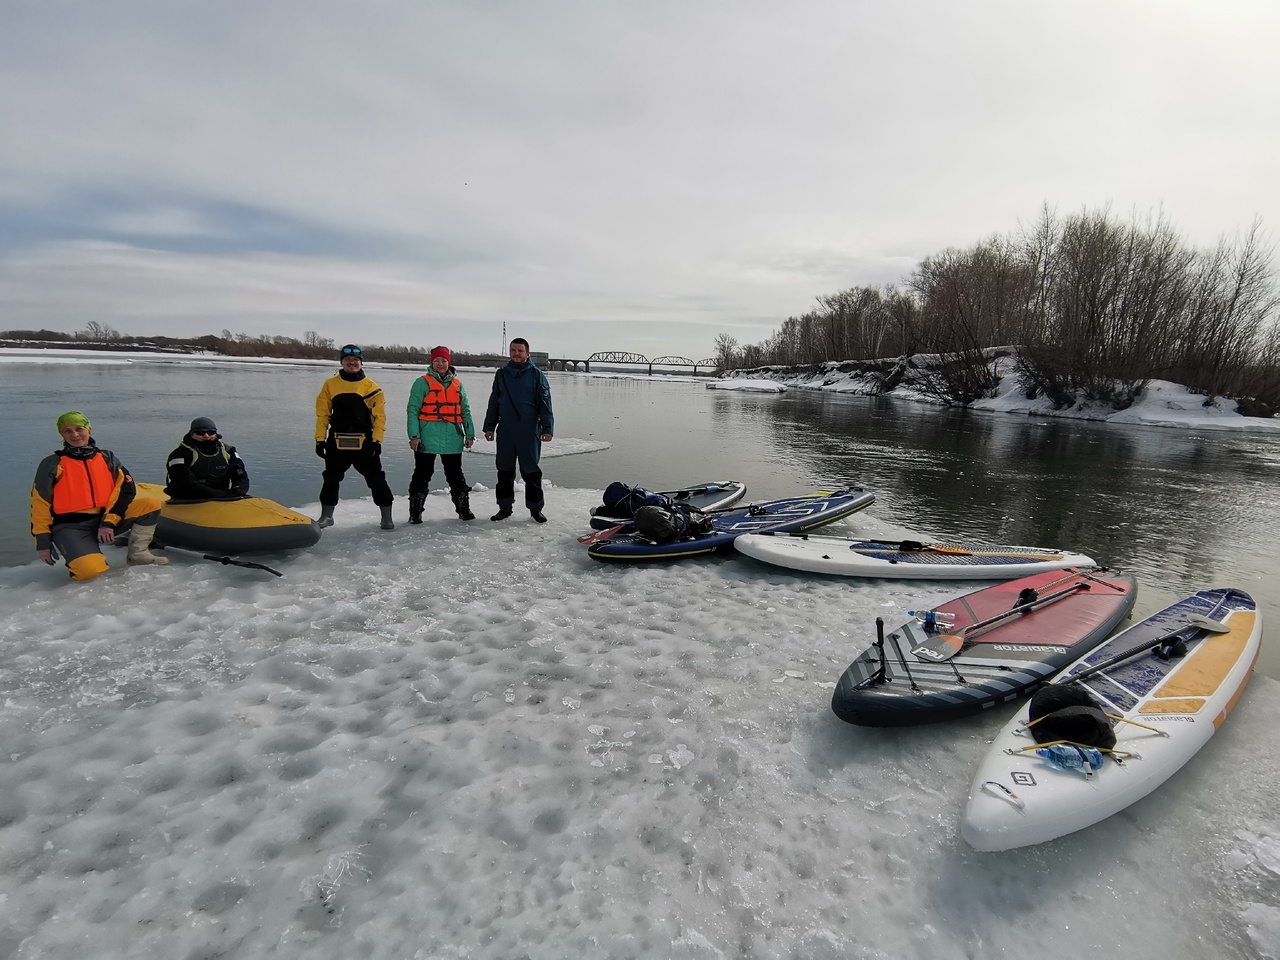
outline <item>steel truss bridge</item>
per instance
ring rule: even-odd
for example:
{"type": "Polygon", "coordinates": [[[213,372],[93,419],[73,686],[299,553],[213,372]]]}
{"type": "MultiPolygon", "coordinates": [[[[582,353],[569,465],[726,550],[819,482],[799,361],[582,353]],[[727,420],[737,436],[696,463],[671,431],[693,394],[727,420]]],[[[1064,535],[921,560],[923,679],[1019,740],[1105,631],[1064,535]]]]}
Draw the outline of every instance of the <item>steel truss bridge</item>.
{"type": "Polygon", "coordinates": [[[591,354],[587,359],[548,358],[546,368],[552,370],[566,370],[590,372],[592,362],[599,364],[646,366],[648,375],[653,375],[654,367],[670,368],[691,367],[693,375],[697,375],[700,367],[705,371],[715,370],[717,363],[717,358],[708,358],[695,361],[681,356],[664,356],[651,359],[637,353],[621,351],[601,351],[591,354]]]}

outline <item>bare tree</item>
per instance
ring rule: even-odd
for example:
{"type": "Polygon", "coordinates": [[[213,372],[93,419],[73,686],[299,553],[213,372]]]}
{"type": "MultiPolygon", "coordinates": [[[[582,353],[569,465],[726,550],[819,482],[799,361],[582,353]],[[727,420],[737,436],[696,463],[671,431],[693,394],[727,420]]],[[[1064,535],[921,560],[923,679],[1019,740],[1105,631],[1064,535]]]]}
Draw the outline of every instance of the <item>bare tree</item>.
{"type": "Polygon", "coordinates": [[[76,339],[92,342],[105,342],[118,341],[122,338],[119,331],[97,321],[89,321],[84,328],[76,333],[76,339]]]}
{"type": "Polygon", "coordinates": [[[304,334],[303,342],[306,346],[326,350],[330,350],[334,349],[335,343],[333,339],[323,337],[316,332],[308,330],[304,334]]]}
{"type": "Polygon", "coordinates": [[[738,342],[733,336],[721,333],[715,339],[715,347],[716,369],[722,372],[733,369],[736,353],[738,349],[738,342]]]}

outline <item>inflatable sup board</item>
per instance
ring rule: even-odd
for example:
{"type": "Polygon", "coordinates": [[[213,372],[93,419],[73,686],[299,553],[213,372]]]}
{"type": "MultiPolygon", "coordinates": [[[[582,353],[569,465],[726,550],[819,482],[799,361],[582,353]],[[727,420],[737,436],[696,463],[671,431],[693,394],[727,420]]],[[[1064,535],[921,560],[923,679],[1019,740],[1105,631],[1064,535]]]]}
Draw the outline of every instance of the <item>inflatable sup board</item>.
{"type": "Polygon", "coordinates": [[[1036,844],[1083,829],[1114,814],[1155,790],[1199,751],[1222,724],[1248,682],[1261,644],[1262,616],[1249,594],[1235,589],[1213,589],[1195,593],[1109,639],[1066,669],[1053,683],[1045,685],[997,735],[973,779],[961,825],[961,836],[977,850],[994,851],[1036,844]],[[1115,746],[1107,750],[1071,742],[1038,745],[1028,725],[1035,700],[1065,684],[1087,691],[1104,714],[1122,719],[1114,723],[1115,746]]]}
{"type": "Polygon", "coordinates": [[[755,559],[791,569],[838,576],[908,579],[1011,579],[1046,570],[1095,566],[1094,560],[1087,556],[1054,548],[994,545],[971,543],[936,543],[912,541],[860,540],[832,537],[763,532],[740,537],[734,541],[735,549],[755,559]]]}
{"type": "Polygon", "coordinates": [[[621,531],[602,541],[593,543],[587,550],[590,557],[605,562],[635,562],[678,559],[717,551],[727,547],[742,534],[763,530],[807,530],[839,520],[871,505],[875,499],[874,495],[860,490],[845,490],[769,501],[712,514],[712,529],[710,533],[659,543],[647,539],[634,532],[621,531]]]}
{"type": "Polygon", "coordinates": [[[832,698],[832,711],[843,721],[864,726],[893,726],[922,724],[967,716],[1016,699],[1109,637],[1129,614],[1136,599],[1136,583],[1131,576],[1104,571],[1072,570],[1040,573],[986,587],[940,605],[886,632],[878,619],[878,639],[841,674],[832,698]]]}
{"type": "Polygon", "coordinates": [[[233,500],[171,501],[160,484],[138,483],[138,492],[161,499],[162,505],[155,540],[158,545],[207,552],[233,554],[289,550],[309,547],[320,541],[321,531],[313,519],[265,498],[249,497],[233,500]]]}
{"type": "MultiPolygon", "coordinates": [[[[727,509],[744,497],[746,489],[745,483],[737,481],[717,481],[692,485],[678,490],[657,492],[661,496],[666,497],[674,503],[684,505],[703,512],[727,509]]],[[[602,530],[632,523],[633,516],[615,513],[609,508],[602,505],[592,509],[590,524],[594,530],[602,530]]]]}

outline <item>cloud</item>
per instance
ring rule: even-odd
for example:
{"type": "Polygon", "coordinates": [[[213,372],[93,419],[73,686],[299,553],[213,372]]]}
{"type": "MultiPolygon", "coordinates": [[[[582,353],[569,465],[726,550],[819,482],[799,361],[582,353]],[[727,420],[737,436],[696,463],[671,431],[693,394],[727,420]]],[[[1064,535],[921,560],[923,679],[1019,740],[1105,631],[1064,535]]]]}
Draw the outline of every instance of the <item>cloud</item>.
{"type": "Polygon", "coordinates": [[[0,228],[0,306],[12,326],[29,326],[72,305],[102,311],[126,332],[143,323],[193,322],[276,333],[275,323],[361,324],[369,340],[392,340],[426,317],[459,330],[508,319],[539,324],[570,348],[611,320],[678,338],[660,353],[710,354],[717,331],[755,342],[826,293],[901,279],[922,256],[1013,229],[1042,206],[1162,209],[1197,243],[1280,213],[1275,133],[1263,124],[1280,71],[1270,53],[1280,36],[1272,6],[1231,1],[1210,10],[1189,2],[1114,4],[1091,0],[1061,8],[1012,0],[887,5],[858,0],[798,4],[675,2],[617,5],[565,3],[226,3],[207,6],[86,2],[23,5],[0,39],[0,228]],[[109,256],[118,275],[96,265],[109,256]]]}
{"type": "Polygon", "coordinates": [[[99,228],[106,232],[119,234],[175,238],[226,236],[223,231],[193,210],[170,207],[154,207],[112,214],[104,217],[98,223],[99,228]]]}

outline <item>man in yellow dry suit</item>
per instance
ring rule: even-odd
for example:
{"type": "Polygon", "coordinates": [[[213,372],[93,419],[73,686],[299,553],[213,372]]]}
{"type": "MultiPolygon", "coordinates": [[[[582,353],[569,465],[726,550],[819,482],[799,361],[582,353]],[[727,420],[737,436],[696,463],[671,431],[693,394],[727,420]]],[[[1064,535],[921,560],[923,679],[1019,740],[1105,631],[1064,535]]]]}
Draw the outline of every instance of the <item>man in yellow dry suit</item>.
{"type": "Polygon", "coordinates": [[[326,380],[316,399],[315,453],[325,461],[320,499],[322,511],[317,524],[323,529],[334,524],[333,514],[339,499],[339,486],[347,470],[353,466],[363,477],[381,511],[381,529],[394,530],[391,509],[394,498],[380,460],[385,424],[385,396],[377,384],[364,373],[361,347],[347,343],[340,351],[340,369],[336,375],[326,380]]]}

